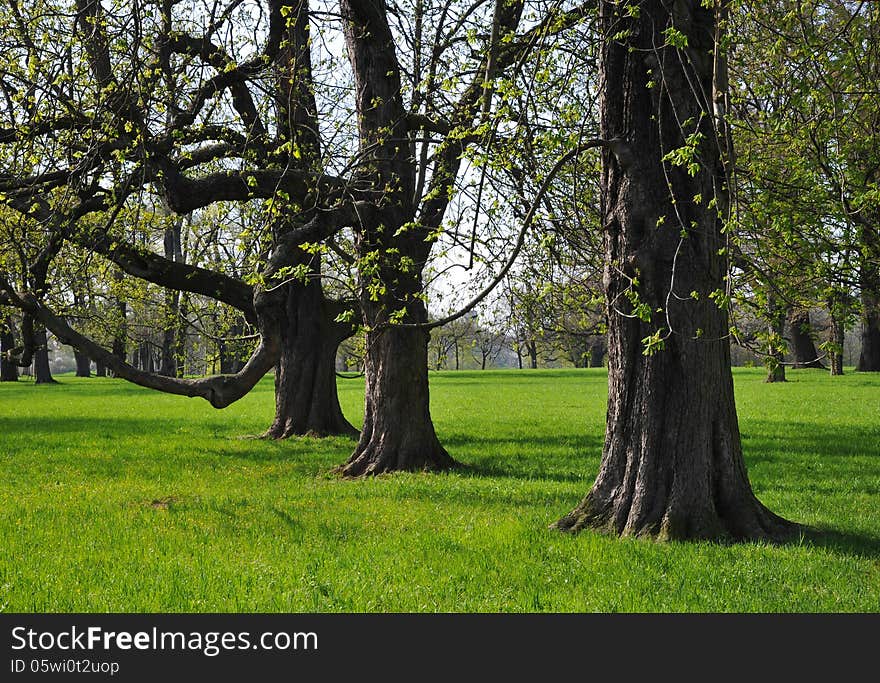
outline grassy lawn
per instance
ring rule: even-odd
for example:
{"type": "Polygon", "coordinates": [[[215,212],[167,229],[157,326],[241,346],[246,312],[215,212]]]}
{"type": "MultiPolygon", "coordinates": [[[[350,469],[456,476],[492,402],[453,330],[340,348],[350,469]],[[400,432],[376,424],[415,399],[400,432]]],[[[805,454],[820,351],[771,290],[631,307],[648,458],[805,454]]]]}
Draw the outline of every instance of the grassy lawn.
{"type": "MultiPolygon", "coordinates": [[[[432,373],[432,410],[440,439],[469,470],[447,475],[402,474],[365,481],[339,481],[327,472],[346,459],[354,443],[345,439],[265,441],[245,437],[261,433],[271,421],[273,397],[271,380],[231,407],[218,412],[203,401],[158,394],[117,380],[61,378],[62,385],[45,387],[22,382],[0,386],[0,610],[32,612],[249,611],[433,611],[456,612],[537,611],[880,611],[880,376],[852,374],[834,379],[819,371],[790,371],[787,385],[766,385],[758,369],[736,371],[737,398],[748,468],[757,496],[776,512],[825,531],[789,545],[656,544],[583,533],[572,538],[546,528],[579,501],[596,475],[603,435],[607,377],[602,370],[432,373]]],[[[356,423],[362,414],[362,381],[339,380],[344,411],[356,423]]]]}

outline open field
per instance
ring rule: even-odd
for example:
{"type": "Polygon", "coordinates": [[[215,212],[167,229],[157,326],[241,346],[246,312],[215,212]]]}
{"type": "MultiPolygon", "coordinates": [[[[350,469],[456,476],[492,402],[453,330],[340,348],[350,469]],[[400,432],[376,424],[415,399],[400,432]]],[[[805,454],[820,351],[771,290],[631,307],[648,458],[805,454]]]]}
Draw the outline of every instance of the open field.
{"type": "MultiPolygon", "coordinates": [[[[354,444],[346,439],[269,441],[241,438],[261,433],[271,421],[273,398],[271,379],[227,410],[216,411],[203,401],[157,394],[117,380],[61,378],[62,385],[0,384],[0,609],[7,611],[248,611],[446,611],[880,611],[880,375],[852,374],[834,379],[819,371],[790,371],[787,385],[765,385],[763,369],[735,371],[745,455],[756,495],[775,512],[825,531],[787,545],[658,544],[583,533],[572,538],[546,528],[579,501],[596,475],[603,435],[606,378],[603,370],[465,372],[432,374],[432,410],[440,440],[467,469],[447,475],[401,474],[365,481],[340,481],[327,472],[345,459],[354,444]]],[[[344,411],[356,424],[362,411],[362,381],[339,380],[344,411]]]]}

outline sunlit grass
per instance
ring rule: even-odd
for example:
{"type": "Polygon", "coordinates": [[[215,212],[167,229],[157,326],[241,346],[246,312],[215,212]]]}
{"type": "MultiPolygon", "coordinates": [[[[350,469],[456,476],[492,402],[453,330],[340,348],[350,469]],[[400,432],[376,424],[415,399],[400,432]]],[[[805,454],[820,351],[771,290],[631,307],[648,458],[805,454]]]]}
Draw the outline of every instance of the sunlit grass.
{"type": "MultiPolygon", "coordinates": [[[[819,371],[790,371],[787,385],[765,385],[761,370],[738,370],[735,375],[743,441],[753,486],[760,499],[783,516],[824,529],[826,534],[787,545],[656,544],[585,533],[572,537],[549,530],[548,525],[574,506],[590,486],[597,469],[603,436],[606,386],[604,370],[432,373],[432,410],[440,439],[467,469],[445,475],[403,474],[362,481],[342,481],[328,474],[354,447],[348,439],[268,441],[253,439],[272,421],[272,383],[266,379],[249,397],[220,412],[201,401],[157,394],[116,380],[61,378],[62,385],[0,384],[0,608],[13,611],[880,611],[880,375],[851,374],[834,379],[819,371]]],[[[362,381],[339,380],[345,413],[357,424],[362,412],[362,381]]]]}

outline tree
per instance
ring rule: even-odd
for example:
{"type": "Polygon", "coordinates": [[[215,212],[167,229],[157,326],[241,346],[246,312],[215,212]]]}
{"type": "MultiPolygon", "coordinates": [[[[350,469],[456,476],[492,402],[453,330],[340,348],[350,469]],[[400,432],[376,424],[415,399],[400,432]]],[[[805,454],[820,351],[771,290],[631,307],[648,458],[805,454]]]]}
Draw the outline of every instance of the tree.
{"type": "Polygon", "coordinates": [[[671,539],[712,538],[779,539],[797,528],[763,507],[752,492],[743,459],[734,400],[728,336],[724,223],[727,185],[726,68],[722,40],[725,3],[678,2],[673,6],[654,0],[627,6],[603,0],[599,6],[603,42],[599,81],[603,84],[600,132],[606,143],[602,156],[602,219],[606,264],[604,278],[608,315],[609,365],[609,400],[605,443],[598,477],[581,504],[554,525],[560,530],[603,529],[616,534],[671,539]]]}
{"type": "Polygon", "coordinates": [[[530,28],[519,30],[525,2],[421,3],[410,10],[364,0],[342,0],[338,13],[312,12],[306,0],[253,0],[209,7],[189,1],[141,4],[133,14],[92,0],[56,1],[34,8],[15,8],[3,31],[12,67],[7,78],[12,107],[1,137],[8,163],[0,182],[6,204],[82,248],[110,260],[127,274],[166,288],[215,299],[240,310],[262,337],[253,356],[238,374],[190,381],[154,375],[115,360],[56,316],[32,289],[8,293],[11,301],[124,378],[163,391],[206,398],[219,408],[243,396],[267,369],[276,366],[276,419],[268,434],[352,432],[338,409],[332,363],[337,344],[360,322],[365,332],[366,416],[360,442],[341,473],[358,476],[402,469],[445,469],[455,464],[436,439],[428,405],[426,308],[423,273],[453,197],[469,148],[490,149],[498,138],[499,121],[513,117],[507,104],[513,81],[501,76],[520,65],[547,38],[583,20],[590,3],[566,11],[538,6],[530,28]],[[126,226],[163,207],[182,217],[229,203],[259,211],[260,218],[239,236],[255,253],[244,279],[177,260],[133,244],[126,226]],[[353,303],[325,296],[326,264],[347,240],[357,275],[353,303]],[[347,65],[311,38],[313,24],[346,47],[347,65]],[[60,31],[65,39],[40,55],[31,47],[60,31]],[[477,30],[488,19],[493,29],[485,35],[477,30]],[[100,217],[81,229],[85,216],[100,217]]]}
{"type": "Polygon", "coordinates": [[[18,381],[18,367],[14,361],[10,356],[12,351],[15,347],[15,337],[13,324],[11,315],[6,315],[0,318],[0,381],[5,382],[18,381]]]}
{"type": "MultiPolygon", "coordinates": [[[[126,361],[127,301],[118,299],[119,323],[111,354],[70,326],[40,300],[48,293],[29,275],[18,289],[10,280],[3,284],[11,301],[97,361],[125,379],[162,391],[205,398],[220,408],[244,395],[267,370],[276,367],[276,418],[268,434],[277,438],[296,433],[356,433],[338,409],[332,363],[336,342],[351,331],[350,324],[333,321],[340,309],[323,298],[320,276],[301,281],[274,276],[300,266],[313,275],[320,272],[319,260],[299,250],[300,243],[315,236],[317,207],[298,213],[290,195],[304,204],[319,182],[303,190],[299,178],[314,171],[319,155],[308,132],[316,132],[314,97],[309,88],[309,16],[307,4],[267,0],[265,44],[250,60],[238,56],[248,50],[241,28],[256,7],[235,2],[224,8],[174,2],[148,3],[132,8],[109,7],[93,0],[21,5],[13,2],[1,28],[8,66],[2,80],[8,103],[2,133],[4,167],[0,182],[4,203],[30,221],[50,229],[56,242],[66,241],[114,263],[124,273],[181,293],[210,297],[236,308],[264,335],[251,360],[238,373],[193,381],[157,376],[126,361]],[[230,201],[257,204],[263,199],[268,245],[257,229],[249,244],[265,257],[256,267],[269,284],[253,283],[177,259],[175,244],[162,255],[133,241],[131,227],[151,214],[174,212],[182,217],[230,201]],[[201,32],[187,18],[201,15],[206,21],[201,32]],[[232,170],[237,158],[256,175],[232,170]],[[274,101],[259,98],[266,91],[274,94],[274,101]],[[274,127],[265,120],[274,113],[274,127]]],[[[164,373],[174,374],[166,354],[164,373]]]]}
{"type": "Polygon", "coordinates": [[[740,12],[742,34],[750,36],[744,86],[752,111],[742,118],[752,152],[744,167],[750,183],[760,188],[760,193],[781,211],[782,221],[791,220],[781,231],[782,239],[764,240],[779,257],[785,248],[805,254],[812,267],[791,269],[782,279],[804,272],[815,278],[813,302],[827,306],[830,292],[858,291],[861,325],[861,352],[857,369],[880,371],[880,254],[878,235],[880,208],[877,197],[880,138],[878,134],[880,95],[876,87],[880,68],[880,12],[875,3],[826,2],[821,0],[805,3],[777,0],[740,12]]]}

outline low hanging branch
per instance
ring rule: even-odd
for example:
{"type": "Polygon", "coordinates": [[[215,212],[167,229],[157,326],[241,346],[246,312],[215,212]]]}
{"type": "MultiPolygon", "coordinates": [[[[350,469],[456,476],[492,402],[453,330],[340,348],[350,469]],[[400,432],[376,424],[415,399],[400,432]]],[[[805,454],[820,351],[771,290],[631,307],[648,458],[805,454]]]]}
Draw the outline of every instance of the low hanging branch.
{"type": "Polygon", "coordinates": [[[264,331],[259,345],[241,371],[232,375],[221,375],[189,380],[158,375],[140,370],[109,352],[95,342],[81,334],[37,300],[32,294],[16,292],[5,279],[0,278],[0,286],[9,302],[43,324],[63,343],[74,347],[96,362],[100,362],[120,377],[138,385],[172,394],[205,398],[214,408],[224,408],[246,395],[277,362],[281,351],[280,334],[277,330],[264,331]]]}

